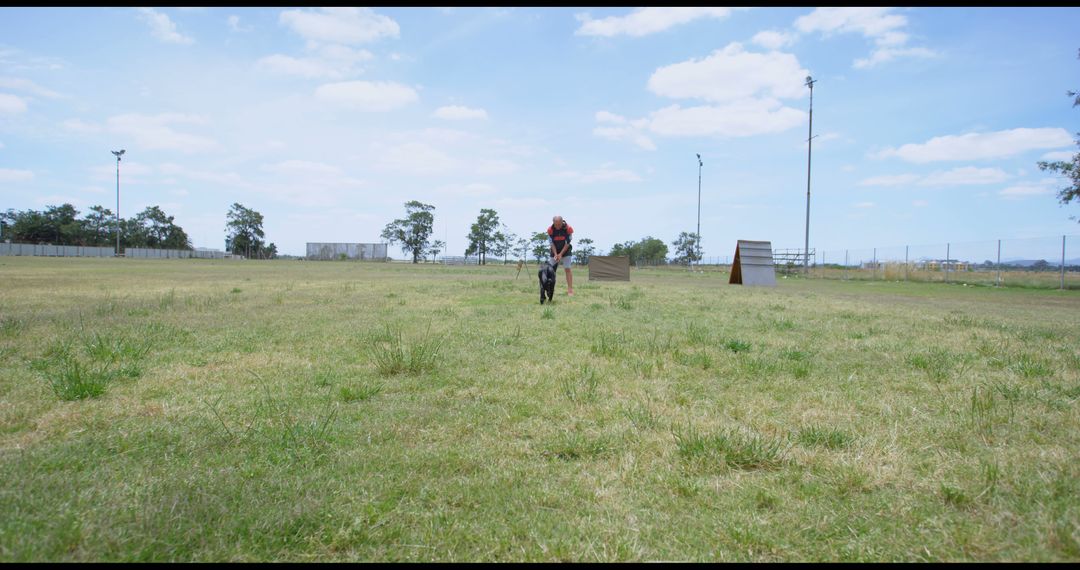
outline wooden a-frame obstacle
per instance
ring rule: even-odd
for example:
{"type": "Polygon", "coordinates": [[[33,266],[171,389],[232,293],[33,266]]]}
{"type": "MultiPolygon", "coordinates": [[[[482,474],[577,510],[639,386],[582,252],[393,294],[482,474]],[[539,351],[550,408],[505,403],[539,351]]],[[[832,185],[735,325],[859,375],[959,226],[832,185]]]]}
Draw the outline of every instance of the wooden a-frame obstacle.
{"type": "Polygon", "coordinates": [[[776,286],[771,244],[771,241],[760,241],[738,240],[729,280],[729,284],[740,284],[750,286],[776,286]]]}

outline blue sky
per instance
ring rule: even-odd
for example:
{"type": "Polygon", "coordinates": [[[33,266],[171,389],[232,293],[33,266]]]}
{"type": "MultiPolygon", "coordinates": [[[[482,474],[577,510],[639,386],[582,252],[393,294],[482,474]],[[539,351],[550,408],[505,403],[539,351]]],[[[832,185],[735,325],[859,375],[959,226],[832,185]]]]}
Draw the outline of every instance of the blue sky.
{"type": "Polygon", "coordinates": [[[0,209],[39,209],[59,203],[115,208],[115,162],[109,150],[126,149],[120,176],[121,216],[158,204],[189,232],[195,246],[223,248],[225,213],[234,201],[264,213],[267,237],[284,253],[302,255],[307,241],[377,242],[383,226],[404,214],[403,202],[414,199],[435,205],[435,238],[447,240],[450,254],[463,254],[468,228],[483,208],[493,208],[518,236],[544,230],[557,213],[606,252],[613,244],[650,235],[669,243],[697,224],[699,152],[702,156],[701,227],[705,256],[731,256],[737,239],[770,239],[776,248],[802,247],[805,221],[809,92],[803,79],[814,76],[810,243],[819,250],[1078,234],[1077,205],[1061,207],[1054,196],[1065,181],[1038,170],[1036,161],[1071,157],[1080,119],[1065,91],[1080,89],[1080,10],[1073,8],[930,8],[868,8],[530,8],[0,8],[0,209]]]}

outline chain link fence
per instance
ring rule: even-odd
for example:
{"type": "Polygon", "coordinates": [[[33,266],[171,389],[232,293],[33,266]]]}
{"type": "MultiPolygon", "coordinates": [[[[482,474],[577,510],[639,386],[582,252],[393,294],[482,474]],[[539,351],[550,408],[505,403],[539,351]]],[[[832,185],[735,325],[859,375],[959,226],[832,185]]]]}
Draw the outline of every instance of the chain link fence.
{"type": "MultiPolygon", "coordinates": [[[[783,249],[774,247],[774,266],[779,274],[804,275],[803,259],[807,259],[808,277],[825,279],[936,282],[979,285],[1042,288],[1080,289],[1080,234],[1048,237],[1025,238],[878,247],[810,249],[808,256],[802,248],[783,249]]],[[[633,268],[662,268],[730,272],[733,256],[712,256],[692,264],[665,259],[637,259],[632,262],[633,268]]]]}
{"type": "Polygon", "coordinates": [[[966,242],[951,242],[935,244],[819,250],[811,253],[809,277],[837,279],[937,282],[951,282],[964,284],[1045,288],[1080,289],[1080,236],[1063,235],[1054,237],[1022,238],[966,242]]]}

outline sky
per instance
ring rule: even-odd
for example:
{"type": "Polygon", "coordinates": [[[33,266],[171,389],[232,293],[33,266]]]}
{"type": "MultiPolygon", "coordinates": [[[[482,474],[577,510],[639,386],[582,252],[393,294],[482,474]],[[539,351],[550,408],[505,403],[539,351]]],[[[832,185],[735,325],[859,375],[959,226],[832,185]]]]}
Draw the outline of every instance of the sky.
{"type": "Polygon", "coordinates": [[[1080,8],[288,8],[123,8],[0,8],[0,209],[38,209],[70,202],[83,212],[97,203],[116,210],[116,161],[110,151],[125,149],[119,175],[121,217],[157,204],[188,232],[195,247],[224,248],[226,213],[234,201],[263,214],[266,237],[284,254],[304,255],[306,242],[378,242],[386,224],[405,215],[404,203],[413,199],[435,206],[434,238],[446,241],[449,255],[463,255],[469,228],[483,208],[491,208],[518,237],[542,231],[560,214],[603,254],[617,243],[653,236],[671,244],[682,231],[695,232],[699,213],[704,257],[731,257],[738,239],[769,240],[776,249],[804,247],[811,94],[805,78],[813,77],[813,138],[810,169],[810,247],[820,251],[1080,234],[1080,205],[1061,206],[1055,196],[1066,180],[1036,167],[1039,160],[1067,160],[1077,152],[1080,113],[1065,92],[1080,89],[1080,8]]]}

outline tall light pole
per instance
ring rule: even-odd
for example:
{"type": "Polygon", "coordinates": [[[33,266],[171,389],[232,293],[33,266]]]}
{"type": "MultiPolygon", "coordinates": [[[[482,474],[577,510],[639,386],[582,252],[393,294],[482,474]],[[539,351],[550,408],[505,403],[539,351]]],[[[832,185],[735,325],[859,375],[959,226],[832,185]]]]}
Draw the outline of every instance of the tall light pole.
{"type": "Polygon", "coordinates": [[[699,164],[699,181],[698,204],[697,222],[696,241],[698,258],[697,263],[700,271],[701,253],[700,217],[701,193],[701,169],[703,165],[700,154],[696,154],[699,164]]]}
{"type": "Polygon", "coordinates": [[[116,224],[116,247],[114,255],[118,257],[120,253],[120,229],[119,206],[119,168],[121,157],[126,151],[122,149],[118,151],[110,151],[116,156],[117,162],[116,174],[117,186],[116,224]]]}
{"type": "Polygon", "coordinates": [[[810,189],[811,154],[813,134],[812,133],[812,107],[813,85],[816,81],[811,76],[807,76],[804,84],[810,88],[810,102],[809,123],[808,146],[807,196],[804,253],[804,273],[808,274],[808,258],[809,254],[808,241],[809,231],[810,189]]]}

